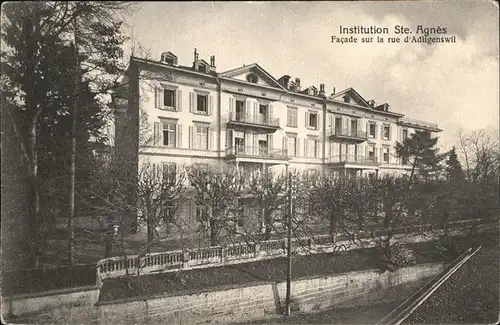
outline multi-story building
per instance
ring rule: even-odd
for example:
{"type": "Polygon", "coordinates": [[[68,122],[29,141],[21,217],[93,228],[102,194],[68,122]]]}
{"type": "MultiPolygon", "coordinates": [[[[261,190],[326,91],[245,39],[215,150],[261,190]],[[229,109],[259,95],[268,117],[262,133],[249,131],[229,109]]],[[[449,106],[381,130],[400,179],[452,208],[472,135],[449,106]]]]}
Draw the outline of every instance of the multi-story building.
{"type": "Polygon", "coordinates": [[[437,132],[441,131],[436,124],[406,118],[403,114],[393,112],[387,103],[376,104],[374,100],[366,100],[352,88],[326,95],[325,85],[302,87],[300,79],[286,75],[276,79],[256,63],[221,72],[216,71],[215,56],[210,56],[210,62],[201,59],[195,49],[192,66],[178,65],[178,58],[171,52],[162,53],[159,62],[132,57],[128,70],[123,82],[126,86],[121,98],[116,99],[117,110],[116,123],[116,148],[131,157],[131,162],[137,169],[144,162],[161,165],[166,169],[199,164],[223,167],[232,166],[250,171],[268,169],[279,171],[291,169],[313,173],[335,173],[342,175],[375,176],[390,173],[405,173],[410,168],[394,154],[395,141],[401,141],[417,129],[437,132]]]}

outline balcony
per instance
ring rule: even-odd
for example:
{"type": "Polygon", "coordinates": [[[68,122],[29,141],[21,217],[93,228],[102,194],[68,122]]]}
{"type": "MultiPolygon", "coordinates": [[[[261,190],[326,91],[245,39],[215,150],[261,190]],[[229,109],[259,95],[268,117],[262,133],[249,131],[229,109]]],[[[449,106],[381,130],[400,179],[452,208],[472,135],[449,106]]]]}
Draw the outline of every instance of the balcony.
{"type": "Polygon", "coordinates": [[[329,131],[329,136],[330,140],[342,140],[347,141],[353,143],[361,143],[367,140],[368,139],[367,132],[366,132],[359,130],[353,129],[355,130],[349,130],[345,128],[343,129],[338,129],[337,127],[337,129],[329,131]]]}
{"type": "Polygon", "coordinates": [[[279,119],[259,114],[250,115],[246,115],[243,113],[234,113],[229,113],[227,127],[236,130],[242,131],[251,129],[258,132],[263,133],[273,133],[279,129],[279,119]]]}
{"type": "Polygon", "coordinates": [[[351,165],[364,166],[372,166],[374,167],[378,166],[378,162],[377,157],[370,156],[350,155],[335,155],[331,156],[327,159],[327,163],[336,165],[341,166],[351,165]]]}
{"type": "Polygon", "coordinates": [[[226,159],[231,160],[249,162],[276,162],[281,163],[288,160],[287,150],[279,149],[272,149],[264,147],[237,146],[236,146],[226,148],[225,155],[226,153],[226,159]]]}

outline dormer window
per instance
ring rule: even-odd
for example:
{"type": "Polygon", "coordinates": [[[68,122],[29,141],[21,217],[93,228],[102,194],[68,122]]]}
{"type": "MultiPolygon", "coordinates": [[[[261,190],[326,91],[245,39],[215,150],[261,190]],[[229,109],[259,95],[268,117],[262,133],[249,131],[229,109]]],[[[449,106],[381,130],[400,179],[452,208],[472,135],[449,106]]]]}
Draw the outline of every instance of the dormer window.
{"type": "Polygon", "coordinates": [[[174,62],[173,58],[169,57],[165,57],[164,62],[168,64],[173,64],[174,62]]]}
{"type": "Polygon", "coordinates": [[[199,73],[200,72],[206,73],[207,71],[207,69],[205,65],[200,63],[198,66],[199,73]]]}
{"type": "Polygon", "coordinates": [[[251,73],[246,76],[247,81],[251,83],[257,83],[258,81],[258,76],[255,74],[251,73]]]}
{"type": "Polygon", "coordinates": [[[176,65],[177,63],[177,58],[175,55],[170,52],[165,52],[167,53],[162,53],[161,58],[161,62],[167,64],[172,65],[176,65]]]}

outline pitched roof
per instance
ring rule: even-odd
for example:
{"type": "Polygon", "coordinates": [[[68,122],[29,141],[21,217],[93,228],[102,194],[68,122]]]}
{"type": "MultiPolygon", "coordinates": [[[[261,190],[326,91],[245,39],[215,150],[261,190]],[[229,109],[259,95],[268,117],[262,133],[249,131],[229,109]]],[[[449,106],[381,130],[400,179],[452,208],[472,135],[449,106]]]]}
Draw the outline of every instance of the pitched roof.
{"type": "Polygon", "coordinates": [[[329,97],[329,99],[335,99],[345,94],[347,94],[353,97],[359,101],[366,107],[370,107],[370,106],[364,98],[356,91],[352,88],[348,88],[335,94],[329,97]]]}
{"type": "Polygon", "coordinates": [[[269,79],[270,83],[279,88],[283,90],[286,90],[274,77],[259,65],[257,63],[253,63],[249,65],[244,65],[244,66],[229,70],[218,74],[219,77],[231,78],[232,77],[244,73],[253,69],[255,69],[261,73],[269,79]]]}

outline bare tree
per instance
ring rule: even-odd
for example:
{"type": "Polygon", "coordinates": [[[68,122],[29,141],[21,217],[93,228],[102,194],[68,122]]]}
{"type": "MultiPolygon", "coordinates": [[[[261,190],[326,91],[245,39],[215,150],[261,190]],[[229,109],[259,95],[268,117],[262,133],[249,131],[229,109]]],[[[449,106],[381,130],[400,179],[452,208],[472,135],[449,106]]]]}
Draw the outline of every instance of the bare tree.
{"type": "Polygon", "coordinates": [[[348,203],[348,191],[347,187],[348,183],[346,178],[334,178],[333,176],[327,175],[319,180],[313,187],[312,196],[315,209],[321,216],[323,218],[329,222],[329,233],[333,236],[338,233],[339,225],[343,225],[344,221],[345,213],[348,203]]]}
{"type": "Polygon", "coordinates": [[[241,198],[245,182],[243,174],[236,169],[230,169],[223,171],[208,167],[203,167],[191,166],[187,171],[190,184],[195,189],[194,200],[198,210],[197,217],[201,227],[202,232],[208,231],[211,245],[214,246],[219,244],[219,237],[221,230],[227,227],[228,222],[232,217],[238,208],[237,201],[240,196],[241,198]]]}
{"type": "Polygon", "coordinates": [[[485,130],[478,130],[467,133],[462,130],[460,130],[458,134],[459,148],[459,153],[464,163],[465,172],[468,180],[472,182],[483,182],[491,179],[498,178],[500,165],[500,153],[498,139],[494,137],[485,130]]]}
{"type": "MultiPolygon", "coordinates": [[[[161,170],[160,166],[144,163],[141,167],[139,174],[139,179],[137,187],[138,197],[138,207],[139,213],[147,225],[147,242],[148,246],[153,242],[155,235],[155,230],[162,221],[167,225],[167,234],[169,224],[174,223],[180,214],[182,206],[185,203],[186,183],[185,173],[170,169],[165,169],[161,170]]],[[[157,232],[155,237],[159,238],[157,232]]]]}
{"type": "Polygon", "coordinates": [[[281,213],[286,205],[286,187],[287,179],[285,174],[275,174],[269,171],[264,172],[251,174],[250,179],[248,193],[251,197],[251,201],[258,209],[258,217],[259,221],[264,227],[264,240],[269,240],[273,231],[277,231],[274,226],[275,217],[277,213],[281,213]]]}

